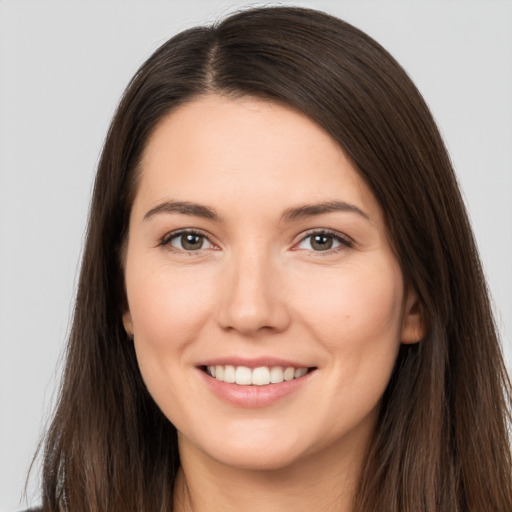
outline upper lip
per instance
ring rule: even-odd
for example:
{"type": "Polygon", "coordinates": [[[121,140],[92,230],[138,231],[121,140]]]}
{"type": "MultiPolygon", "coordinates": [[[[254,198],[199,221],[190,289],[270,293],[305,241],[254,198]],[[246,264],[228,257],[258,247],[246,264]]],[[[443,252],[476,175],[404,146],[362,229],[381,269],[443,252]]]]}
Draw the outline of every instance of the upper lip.
{"type": "Polygon", "coordinates": [[[227,365],[247,367],[251,369],[261,367],[281,367],[285,368],[289,367],[300,368],[311,368],[313,365],[296,361],[272,357],[266,357],[266,356],[255,358],[232,357],[226,356],[201,361],[197,366],[222,366],[227,365]]]}

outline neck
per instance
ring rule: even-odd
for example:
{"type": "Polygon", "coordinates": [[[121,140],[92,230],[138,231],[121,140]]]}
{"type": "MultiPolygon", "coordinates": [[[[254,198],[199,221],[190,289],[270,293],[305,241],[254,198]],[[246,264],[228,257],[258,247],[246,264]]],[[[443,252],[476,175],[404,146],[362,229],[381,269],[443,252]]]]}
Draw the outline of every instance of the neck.
{"type": "Polygon", "coordinates": [[[348,453],[332,448],[302,459],[283,468],[259,470],[228,466],[212,459],[185,440],[180,439],[180,451],[182,463],[176,482],[174,497],[174,512],[228,512],[235,511],[254,512],[264,510],[268,512],[281,512],[285,510],[320,510],[324,512],[352,512],[351,506],[357,484],[360,466],[366,446],[357,446],[348,453]]]}

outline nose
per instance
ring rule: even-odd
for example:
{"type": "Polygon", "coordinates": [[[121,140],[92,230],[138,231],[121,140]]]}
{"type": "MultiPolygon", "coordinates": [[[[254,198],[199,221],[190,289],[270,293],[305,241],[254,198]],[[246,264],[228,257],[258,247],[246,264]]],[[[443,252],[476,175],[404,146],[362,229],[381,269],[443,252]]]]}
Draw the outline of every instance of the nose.
{"type": "Polygon", "coordinates": [[[218,322],[222,329],[237,332],[246,336],[252,336],[265,331],[270,332],[282,332],[290,325],[290,315],[286,299],[286,293],[282,285],[282,276],[277,262],[272,262],[270,257],[258,251],[244,251],[229,260],[229,266],[223,274],[222,287],[218,305],[218,322]]]}

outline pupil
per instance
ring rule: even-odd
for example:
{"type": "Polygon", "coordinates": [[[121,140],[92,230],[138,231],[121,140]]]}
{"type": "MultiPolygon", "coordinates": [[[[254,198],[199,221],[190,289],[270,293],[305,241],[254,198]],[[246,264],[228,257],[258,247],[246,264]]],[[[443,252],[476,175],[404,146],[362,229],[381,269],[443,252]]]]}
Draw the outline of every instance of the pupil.
{"type": "Polygon", "coordinates": [[[198,235],[192,234],[184,234],[186,235],[182,235],[182,245],[184,249],[192,250],[196,250],[201,248],[202,244],[202,237],[198,235]]]}
{"type": "Polygon", "coordinates": [[[328,250],[332,247],[333,243],[333,240],[331,236],[325,235],[315,235],[313,238],[311,243],[313,248],[316,250],[323,251],[328,250]]]}

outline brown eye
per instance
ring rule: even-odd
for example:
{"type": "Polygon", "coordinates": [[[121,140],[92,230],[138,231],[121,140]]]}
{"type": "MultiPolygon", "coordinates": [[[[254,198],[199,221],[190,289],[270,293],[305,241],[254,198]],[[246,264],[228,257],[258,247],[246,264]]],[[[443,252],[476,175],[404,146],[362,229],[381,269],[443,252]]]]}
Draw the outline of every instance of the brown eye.
{"type": "Polygon", "coordinates": [[[186,250],[197,250],[202,248],[203,242],[203,237],[199,235],[193,234],[185,234],[180,237],[181,246],[186,250]]]}
{"type": "Polygon", "coordinates": [[[333,245],[334,241],[331,235],[318,234],[311,236],[310,244],[312,248],[316,251],[322,251],[331,249],[333,245]]]}
{"type": "Polygon", "coordinates": [[[303,250],[310,250],[314,252],[320,252],[335,251],[338,249],[352,247],[351,241],[345,238],[340,233],[340,235],[333,233],[319,231],[321,232],[311,233],[304,237],[296,247],[303,250]]]}
{"type": "Polygon", "coordinates": [[[191,232],[178,233],[173,236],[168,240],[167,244],[176,249],[183,251],[198,251],[204,249],[209,249],[213,247],[213,246],[205,236],[199,233],[191,232]]]}

